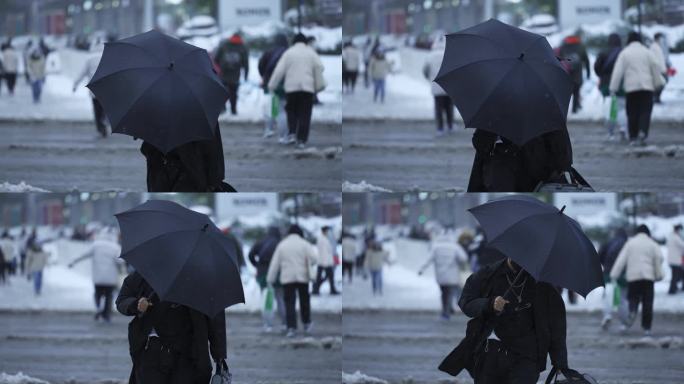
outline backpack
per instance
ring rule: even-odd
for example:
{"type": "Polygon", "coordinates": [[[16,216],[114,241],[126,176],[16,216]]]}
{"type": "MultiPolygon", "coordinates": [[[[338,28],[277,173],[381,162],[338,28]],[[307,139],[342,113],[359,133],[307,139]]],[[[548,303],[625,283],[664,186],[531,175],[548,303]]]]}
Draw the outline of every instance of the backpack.
{"type": "Polygon", "coordinates": [[[581,72],[582,66],[582,60],[581,55],[577,52],[571,52],[566,58],[569,63],[568,68],[571,73],[577,72],[581,72]]]}
{"type": "Polygon", "coordinates": [[[235,50],[228,50],[224,52],[221,58],[221,67],[222,71],[233,71],[240,70],[242,63],[242,57],[241,53],[235,50]]]}

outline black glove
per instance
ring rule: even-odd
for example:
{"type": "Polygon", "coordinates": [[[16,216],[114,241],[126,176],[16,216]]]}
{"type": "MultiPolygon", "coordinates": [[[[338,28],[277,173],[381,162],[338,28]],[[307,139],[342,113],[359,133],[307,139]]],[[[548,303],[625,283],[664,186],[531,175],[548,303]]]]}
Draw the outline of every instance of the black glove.
{"type": "Polygon", "coordinates": [[[580,379],[584,379],[584,377],[578,371],[568,368],[559,368],[560,372],[568,379],[572,381],[573,380],[580,379]]]}

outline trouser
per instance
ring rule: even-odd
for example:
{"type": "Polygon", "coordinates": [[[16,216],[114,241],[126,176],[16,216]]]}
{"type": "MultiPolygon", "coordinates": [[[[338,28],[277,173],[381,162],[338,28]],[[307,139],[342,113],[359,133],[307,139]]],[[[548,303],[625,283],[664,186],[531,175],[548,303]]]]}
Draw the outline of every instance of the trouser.
{"type": "Polygon", "coordinates": [[[321,286],[325,280],[328,280],[330,288],[330,292],[333,293],[337,291],[334,285],[334,266],[322,267],[318,265],[316,279],[313,285],[313,294],[318,294],[321,286]],[[325,273],[325,277],[323,276],[325,273]]]}
{"type": "Polygon", "coordinates": [[[643,330],[650,330],[652,325],[654,293],[654,282],[649,280],[636,280],[628,283],[628,295],[630,315],[635,317],[640,303],[642,304],[642,318],[641,322],[643,330]]]}
{"type": "Polygon", "coordinates": [[[452,102],[449,96],[445,95],[440,96],[434,96],[435,115],[437,124],[438,131],[443,131],[444,127],[444,116],[446,116],[447,129],[448,128],[450,132],[453,128],[453,109],[452,102]]]}
{"type": "Polygon", "coordinates": [[[40,295],[42,290],[42,285],[43,271],[41,270],[33,272],[33,276],[34,292],[36,295],[40,295]]]}
{"type": "Polygon", "coordinates": [[[40,79],[42,80],[33,80],[31,83],[32,95],[34,103],[39,103],[41,97],[44,80],[40,79]]]}
{"type": "Polygon", "coordinates": [[[637,139],[640,133],[642,133],[644,138],[648,137],[652,110],[653,106],[653,91],[637,91],[635,92],[630,92],[626,94],[626,111],[627,115],[629,136],[631,140],[637,139]]]}
{"type": "Polygon", "coordinates": [[[237,108],[236,110],[238,95],[239,83],[225,83],[226,88],[228,92],[228,97],[231,110],[231,114],[235,115],[236,113],[237,115],[237,108]]]}
{"type": "Polygon", "coordinates": [[[111,311],[112,297],[114,286],[106,285],[101,285],[95,284],[95,292],[94,296],[96,308],[97,310],[96,317],[101,317],[106,320],[109,321],[111,317],[111,311]],[[100,305],[103,297],[104,299],[104,305],[101,309],[100,305]]]}
{"type": "Polygon", "coordinates": [[[284,298],[286,309],[286,320],[288,329],[297,329],[296,308],[296,302],[297,296],[299,296],[300,312],[301,319],[304,324],[311,324],[310,304],[309,287],[308,283],[289,283],[283,285],[284,291],[284,298]]]}
{"type": "Polygon", "coordinates": [[[3,285],[6,281],[6,263],[2,260],[0,260],[0,283],[3,283],[3,285]]]}
{"type": "Polygon", "coordinates": [[[358,71],[349,71],[348,74],[348,83],[352,93],[353,93],[355,88],[358,76],[358,71]]]}
{"type": "Polygon", "coordinates": [[[342,276],[344,280],[345,275],[349,277],[348,278],[349,282],[352,282],[353,278],[353,272],[354,262],[352,261],[342,261],[342,276]]]}
{"type": "Polygon", "coordinates": [[[539,371],[536,362],[532,359],[514,354],[510,352],[500,352],[502,353],[486,354],[483,356],[484,360],[475,379],[475,384],[536,384],[539,377],[539,371]]]}
{"type": "Polygon", "coordinates": [[[279,138],[283,138],[287,136],[286,118],[285,109],[285,100],[274,94],[265,94],[271,101],[270,114],[265,119],[265,132],[276,132],[279,138]]]}
{"type": "Polygon", "coordinates": [[[94,117],[97,131],[104,137],[107,133],[106,126],[106,119],[105,115],[104,110],[100,102],[96,98],[92,98],[93,109],[94,113],[94,117]]]}
{"type": "Polygon", "coordinates": [[[296,135],[298,143],[306,143],[308,140],[313,104],[313,99],[314,93],[299,91],[297,92],[291,92],[286,94],[287,101],[286,104],[285,109],[287,113],[288,129],[291,135],[296,135]]]}
{"type": "Polygon", "coordinates": [[[180,354],[172,349],[162,345],[158,337],[150,337],[145,348],[141,353],[140,361],[136,366],[136,380],[138,384],[185,384],[194,382],[195,370],[192,361],[188,355],[184,354],[180,354]]]}
{"type": "Polygon", "coordinates": [[[382,276],[382,270],[370,270],[372,287],[373,294],[382,294],[382,287],[383,283],[382,276]]]}
{"type": "Polygon", "coordinates": [[[284,299],[284,288],[279,285],[274,287],[274,295],[276,304],[276,308],[277,312],[282,324],[286,326],[286,307],[284,299]]]}
{"type": "Polygon", "coordinates": [[[581,108],[581,92],[580,92],[582,84],[581,82],[577,83],[578,82],[573,82],[572,99],[572,112],[575,113],[581,108]]]}
{"type": "Polygon", "coordinates": [[[670,265],[672,273],[669,289],[668,293],[672,294],[676,293],[681,284],[681,289],[684,290],[684,268],[680,265],[670,265]]]}
{"type": "Polygon", "coordinates": [[[379,99],[380,102],[384,103],[385,95],[385,79],[373,79],[374,91],[374,95],[373,100],[376,101],[379,99]]]}
{"type": "Polygon", "coordinates": [[[440,285],[442,314],[443,316],[448,317],[455,312],[452,305],[455,299],[457,299],[460,294],[460,287],[457,285],[440,285]]]}
{"type": "Polygon", "coordinates": [[[17,73],[5,73],[4,76],[5,81],[7,85],[10,95],[13,95],[17,77],[17,73]]]}

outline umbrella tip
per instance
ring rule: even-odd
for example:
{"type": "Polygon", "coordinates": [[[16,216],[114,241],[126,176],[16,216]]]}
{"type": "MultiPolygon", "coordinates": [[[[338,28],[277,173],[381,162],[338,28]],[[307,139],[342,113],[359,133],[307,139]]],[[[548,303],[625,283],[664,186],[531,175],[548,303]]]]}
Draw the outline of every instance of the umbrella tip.
{"type": "Polygon", "coordinates": [[[169,71],[170,70],[173,70],[175,64],[174,61],[171,61],[168,66],[169,71]]]}
{"type": "Polygon", "coordinates": [[[209,225],[208,222],[206,225],[205,223],[202,229],[203,232],[207,232],[206,231],[209,225]]]}
{"type": "Polygon", "coordinates": [[[564,206],[560,209],[559,213],[562,214],[564,211],[566,207],[566,205],[562,205],[564,206]]]}
{"type": "Polygon", "coordinates": [[[522,61],[524,57],[525,53],[523,52],[524,53],[520,53],[519,57],[517,58],[522,61]]]}

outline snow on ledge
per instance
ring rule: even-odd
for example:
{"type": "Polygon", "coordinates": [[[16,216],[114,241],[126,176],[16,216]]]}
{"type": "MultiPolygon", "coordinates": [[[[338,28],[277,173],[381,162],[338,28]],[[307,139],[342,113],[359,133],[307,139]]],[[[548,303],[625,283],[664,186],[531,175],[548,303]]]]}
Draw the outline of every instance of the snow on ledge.
{"type": "Polygon", "coordinates": [[[359,183],[355,183],[348,181],[344,181],[342,185],[342,192],[393,192],[390,190],[382,187],[376,186],[366,182],[367,181],[363,180],[359,183]]]}
{"type": "Polygon", "coordinates": [[[342,375],[342,384],[388,384],[388,381],[380,379],[375,377],[369,376],[364,374],[359,371],[354,372],[356,373],[350,374],[343,372],[342,375]]]}
{"type": "Polygon", "coordinates": [[[18,184],[13,184],[8,182],[4,182],[0,183],[0,192],[49,192],[49,191],[41,188],[35,187],[26,183],[22,181],[18,184]]]}
{"type": "Polygon", "coordinates": [[[39,379],[34,378],[23,374],[22,372],[18,372],[18,373],[14,375],[9,374],[2,372],[4,373],[0,373],[0,384],[50,384],[49,382],[39,379]]]}

